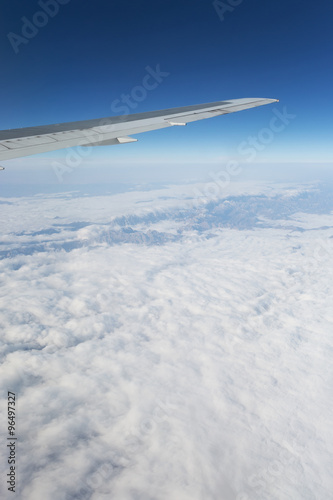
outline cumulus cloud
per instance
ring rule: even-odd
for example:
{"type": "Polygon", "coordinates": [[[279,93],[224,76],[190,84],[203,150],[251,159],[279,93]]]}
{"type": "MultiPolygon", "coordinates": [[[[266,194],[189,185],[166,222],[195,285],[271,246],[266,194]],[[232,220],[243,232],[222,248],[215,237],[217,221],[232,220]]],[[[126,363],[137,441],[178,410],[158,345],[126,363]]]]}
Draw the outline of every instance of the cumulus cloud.
{"type": "MultiPolygon", "coordinates": [[[[28,500],[175,499],[271,500],[328,498],[332,489],[332,417],[331,320],[333,216],[328,198],[320,204],[320,188],[247,184],[221,196],[198,203],[194,186],[174,186],[161,190],[100,197],[46,196],[12,199],[5,209],[0,267],[2,278],[1,398],[5,402],[8,390],[17,392],[17,423],[19,465],[17,486],[20,498],[28,500]]],[[[2,462],[2,479],[7,474],[7,465],[2,462]]]]}

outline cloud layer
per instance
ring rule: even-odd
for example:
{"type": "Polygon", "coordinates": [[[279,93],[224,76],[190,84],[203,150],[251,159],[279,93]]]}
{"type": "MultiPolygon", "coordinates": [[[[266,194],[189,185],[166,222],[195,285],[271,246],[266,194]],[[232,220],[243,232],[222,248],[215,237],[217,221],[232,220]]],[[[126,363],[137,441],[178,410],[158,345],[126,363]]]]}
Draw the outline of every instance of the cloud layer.
{"type": "MultiPolygon", "coordinates": [[[[200,203],[193,195],[193,186],[173,187],[159,191],[100,197],[46,196],[6,200],[2,248],[2,288],[1,395],[3,402],[9,389],[18,395],[19,472],[17,484],[20,498],[30,500],[96,500],[114,498],[123,500],[202,499],[244,500],[265,499],[314,500],[328,498],[333,488],[331,472],[333,464],[331,330],[332,261],[333,221],[330,196],[321,196],[320,188],[249,184],[226,196],[200,203]]],[[[4,464],[1,473],[4,478],[8,468],[4,464]]]]}

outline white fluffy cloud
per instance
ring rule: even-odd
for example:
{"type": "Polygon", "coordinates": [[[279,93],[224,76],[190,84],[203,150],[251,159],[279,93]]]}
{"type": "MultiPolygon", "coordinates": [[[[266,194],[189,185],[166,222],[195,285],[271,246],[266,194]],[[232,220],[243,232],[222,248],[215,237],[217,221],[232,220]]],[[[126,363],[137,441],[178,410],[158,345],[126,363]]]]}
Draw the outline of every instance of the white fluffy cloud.
{"type": "MultiPolygon", "coordinates": [[[[303,212],[303,188],[249,185],[239,187],[231,199],[193,207],[187,200],[194,187],[175,187],[155,192],[84,198],[46,196],[10,200],[14,205],[5,205],[1,269],[2,277],[1,399],[5,402],[8,390],[17,392],[18,477],[17,488],[22,500],[97,500],[113,498],[123,500],[203,499],[242,500],[314,500],[328,498],[332,489],[332,333],[331,323],[333,218],[328,211],[303,212]],[[254,221],[252,211],[260,216],[254,221]]],[[[1,474],[4,479],[8,466],[2,460],[1,474]]],[[[1,421],[7,421],[3,411],[1,421]]]]}

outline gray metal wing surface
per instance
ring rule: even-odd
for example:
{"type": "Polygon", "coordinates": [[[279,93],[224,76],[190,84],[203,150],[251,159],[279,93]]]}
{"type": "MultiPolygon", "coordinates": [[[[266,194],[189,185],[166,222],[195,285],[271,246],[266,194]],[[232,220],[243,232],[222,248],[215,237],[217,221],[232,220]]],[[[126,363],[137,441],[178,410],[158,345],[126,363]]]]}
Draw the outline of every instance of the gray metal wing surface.
{"type": "Polygon", "coordinates": [[[128,136],[132,134],[136,134],[169,127],[185,125],[191,122],[239,111],[276,102],[276,99],[255,98],[246,98],[242,99],[236,99],[148,112],[90,120],[6,130],[0,131],[0,160],[5,160],[37,154],[75,146],[97,146],[119,144],[136,141],[137,139],[128,136]]]}

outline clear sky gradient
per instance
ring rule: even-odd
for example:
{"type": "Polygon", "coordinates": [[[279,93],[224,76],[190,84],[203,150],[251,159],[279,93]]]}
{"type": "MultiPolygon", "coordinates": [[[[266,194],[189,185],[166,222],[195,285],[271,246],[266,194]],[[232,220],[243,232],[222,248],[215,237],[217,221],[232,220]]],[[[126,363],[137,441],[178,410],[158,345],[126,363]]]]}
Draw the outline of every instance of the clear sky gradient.
{"type": "MultiPolygon", "coordinates": [[[[191,124],[186,127],[138,135],[139,142],[117,148],[95,148],[93,160],[127,161],[169,159],[205,161],[237,157],[239,144],[270,126],[274,108],[282,112],[284,108],[294,117],[281,133],[275,133],[272,141],[258,152],[256,161],[285,162],[295,161],[330,162],[332,158],[333,53],[333,3],[327,0],[318,3],[301,0],[227,0],[218,4],[203,0],[127,0],[83,2],[79,0],[32,1],[15,0],[3,3],[0,22],[1,38],[1,105],[0,128],[4,129],[116,115],[124,94],[130,95],[137,86],[141,86],[148,67],[154,69],[158,66],[165,75],[155,88],[126,105],[131,113],[241,97],[264,97],[281,99],[279,104],[191,124]],[[39,28],[27,27],[27,19],[39,28]]],[[[62,158],[65,152],[61,151],[42,156],[49,158],[62,158]]],[[[19,164],[17,160],[11,160],[11,165],[19,164]]]]}

